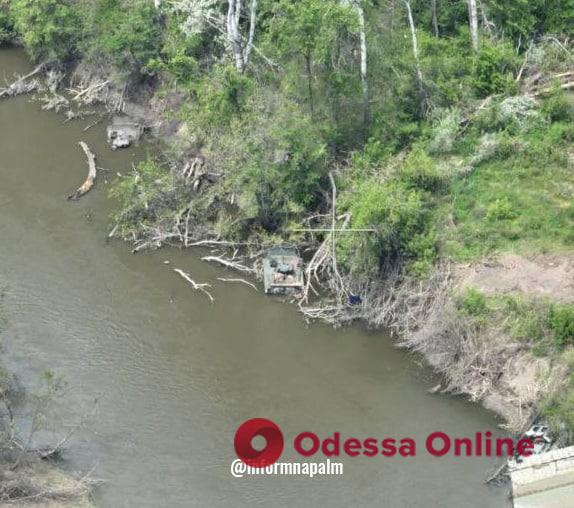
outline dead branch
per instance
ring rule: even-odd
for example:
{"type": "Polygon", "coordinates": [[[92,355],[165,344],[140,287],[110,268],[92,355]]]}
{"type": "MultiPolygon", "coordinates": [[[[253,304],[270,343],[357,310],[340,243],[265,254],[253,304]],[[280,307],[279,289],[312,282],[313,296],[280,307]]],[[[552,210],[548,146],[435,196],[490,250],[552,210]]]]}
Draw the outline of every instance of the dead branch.
{"type": "MultiPolygon", "coordinates": [[[[539,90],[532,93],[534,94],[531,94],[535,97],[546,94],[551,93],[554,89],[554,87],[550,86],[539,90]]],[[[574,81],[564,83],[558,86],[558,88],[565,90],[569,89],[574,88],[574,81]]]]}
{"type": "Polygon", "coordinates": [[[83,129],[84,132],[88,131],[88,130],[97,125],[104,119],[105,115],[100,115],[100,117],[98,119],[91,123],[83,129]]]}
{"type": "Polygon", "coordinates": [[[205,288],[209,288],[212,286],[207,283],[197,283],[185,272],[180,269],[173,269],[173,271],[177,273],[189,283],[192,285],[193,289],[198,290],[206,294],[210,301],[214,303],[214,299],[212,296],[205,288]]]}
{"type": "Polygon", "coordinates": [[[252,283],[240,278],[216,278],[219,280],[225,282],[239,282],[247,285],[251,287],[256,291],[258,291],[257,287],[252,283]]]}
{"type": "Polygon", "coordinates": [[[95,415],[99,402],[99,397],[94,401],[94,405],[91,412],[84,414],[81,418],[68,432],[56,445],[50,448],[45,450],[39,451],[39,455],[42,459],[46,459],[54,456],[60,453],[62,449],[78,430],[84,427],[89,420],[91,418],[95,415]]]}
{"type": "Polygon", "coordinates": [[[73,100],[77,102],[80,98],[89,93],[90,94],[109,84],[111,82],[108,80],[100,83],[98,83],[83,89],[77,90],[69,89],[70,93],[74,94],[73,100]]]}
{"type": "Polygon", "coordinates": [[[211,262],[215,262],[220,264],[226,267],[232,268],[239,271],[249,273],[255,273],[254,267],[253,269],[240,263],[235,261],[216,256],[206,256],[201,258],[204,261],[211,262]]]}
{"type": "Polygon", "coordinates": [[[88,162],[89,169],[87,178],[81,186],[72,194],[68,196],[68,200],[78,200],[82,196],[91,190],[95,182],[96,177],[96,173],[95,156],[90,150],[88,146],[85,142],[82,141],[78,143],[84,151],[86,155],[88,162]]]}
{"type": "Polygon", "coordinates": [[[211,240],[201,240],[186,244],[187,247],[200,246],[211,246],[213,245],[235,247],[238,246],[244,246],[255,245],[250,242],[233,242],[229,241],[211,240]]]}
{"type": "Polygon", "coordinates": [[[506,460],[498,467],[485,479],[485,483],[487,483],[498,482],[504,475],[508,474],[508,464],[506,460]]]}

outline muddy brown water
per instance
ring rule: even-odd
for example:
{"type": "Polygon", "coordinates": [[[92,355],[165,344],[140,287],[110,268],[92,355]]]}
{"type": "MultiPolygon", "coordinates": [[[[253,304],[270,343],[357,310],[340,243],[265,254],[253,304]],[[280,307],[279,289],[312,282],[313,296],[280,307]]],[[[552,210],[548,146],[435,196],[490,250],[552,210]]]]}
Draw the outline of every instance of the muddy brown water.
{"type": "MultiPolygon", "coordinates": [[[[95,468],[94,475],[107,481],[94,494],[101,507],[193,507],[290,506],[508,507],[507,488],[486,487],[482,480],[497,461],[491,458],[431,458],[423,449],[424,436],[437,429],[460,437],[497,428],[497,421],[488,412],[460,398],[427,393],[439,380],[413,356],[394,348],[388,336],[355,327],[336,330],[320,324],[306,326],[294,309],[243,286],[216,281],[217,277],[233,276],[200,261],[196,253],[172,248],[133,256],[127,243],[105,240],[113,204],[106,196],[107,181],[145,157],[145,146],[114,153],[106,147],[103,125],[82,132],[90,120],[65,123],[60,115],[43,112],[30,96],[0,102],[0,280],[7,289],[4,304],[9,327],[2,335],[4,362],[17,372],[24,385],[33,387],[40,372],[49,368],[64,376],[69,386],[60,410],[62,430],[91,410],[94,399],[100,398],[96,414],[66,449],[64,467],[76,472],[95,468]],[[235,457],[231,440],[239,423],[255,415],[270,418],[280,425],[288,443],[282,460],[296,460],[291,442],[296,434],[309,429],[326,438],[336,430],[348,437],[413,437],[418,441],[417,457],[342,458],[344,477],[232,477],[228,468],[235,457]],[[98,156],[98,165],[114,171],[101,173],[96,187],[76,204],[64,198],[82,182],[87,170],[85,156],[76,143],[84,139],[98,156]],[[213,283],[214,304],[192,289],[172,271],[173,266],[189,271],[195,280],[213,283]]],[[[30,68],[22,50],[0,50],[0,80],[30,68]]]]}

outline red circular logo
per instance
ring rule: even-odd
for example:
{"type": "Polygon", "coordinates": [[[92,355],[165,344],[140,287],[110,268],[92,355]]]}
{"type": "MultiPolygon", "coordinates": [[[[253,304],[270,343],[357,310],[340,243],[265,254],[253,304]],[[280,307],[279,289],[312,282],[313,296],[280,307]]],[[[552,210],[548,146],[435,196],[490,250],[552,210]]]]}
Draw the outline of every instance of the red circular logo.
{"type": "Polygon", "coordinates": [[[275,463],[281,455],[284,447],[284,442],[282,433],[279,427],[273,422],[264,418],[253,418],[240,425],[235,434],[234,442],[234,446],[237,456],[246,464],[253,467],[264,467],[275,463]],[[258,436],[262,436],[266,441],[266,446],[261,450],[256,450],[252,445],[252,440],[258,436]]]}

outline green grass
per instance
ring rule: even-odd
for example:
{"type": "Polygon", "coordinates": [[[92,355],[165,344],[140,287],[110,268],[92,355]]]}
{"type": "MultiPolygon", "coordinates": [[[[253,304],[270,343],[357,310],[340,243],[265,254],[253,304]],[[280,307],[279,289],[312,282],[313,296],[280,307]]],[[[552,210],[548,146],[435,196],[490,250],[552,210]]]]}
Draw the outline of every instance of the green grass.
{"type": "Polygon", "coordinates": [[[485,256],[496,251],[538,252],[555,251],[574,246],[574,165],[569,159],[569,151],[573,151],[574,130],[569,124],[555,123],[525,135],[504,138],[504,150],[493,159],[478,165],[471,174],[453,181],[447,202],[441,209],[442,220],[450,213],[454,226],[443,229],[442,242],[443,253],[460,261],[467,261],[485,256]]]}
{"type": "Polygon", "coordinates": [[[559,354],[569,346],[574,344],[574,304],[555,304],[551,300],[514,295],[500,295],[488,296],[473,288],[469,288],[456,298],[459,310],[470,319],[474,319],[477,324],[483,327],[490,327],[495,326],[512,339],[530,345],[532,349],[532,353],[538,356],[554,356],[559,354]]]}

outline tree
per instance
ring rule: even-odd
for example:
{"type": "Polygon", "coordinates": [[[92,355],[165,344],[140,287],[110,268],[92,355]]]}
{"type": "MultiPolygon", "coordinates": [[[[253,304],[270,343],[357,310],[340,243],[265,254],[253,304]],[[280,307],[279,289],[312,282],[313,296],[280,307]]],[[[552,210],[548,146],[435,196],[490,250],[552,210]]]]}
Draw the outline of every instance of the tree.
{"type": "Polygon", "coordinates": [[[249,14],[249,26],[247,40],[243,43],[244,38],[241,33],[240,20],[243,8],[242,0],[229,0],[226,24],[227,30],[227,38],[234,56],[236,68],[242,74],[249,59],[250,54],[253,48],[253,44],[255,32],[257,4],[257,0],[251,0],[249,14]]]}
{"type": "Polygon", "coordinates": [[[468,0],[469,18],[469,22],[471,41],[472,47],[475,52],[478,52],[479,48],[478,23],[478,18],[477,5],[476,0],[468,0]]]}
{"type": "Polygon", "coordinates": [[[360,51],[360,73],[363,98],[363,123],[365,134],[367,134],[370,122],[369,91],[368,76],[368,59],[366,38],[365,17],[365,12],[360,0],[354,0],[353,4],[357,12],[359,23],[360,51]]]}
{"type": "Polygon", "coordinates": [[[411,8],[410,1],[408,0],[404,0],[407,11],[407,15],[411,33],[412,45],[412,50],[415,62],[416,78],[420,101],[421,101],[421,111],[424,111],[425,107],[425,95],[423,82],[423,78],[420,61],[419,53],[418,40],[411,8]]]}
{"type": "Polygon", "coordinates": [[[11,9],[14,19],[15,26],[32,58],[36,60],[47,60],[51,59],[66,60],[73,56],[77,49],[76,44],[82,29],[82,24],[78,12],[70,2],[59,0],[14,0],[11,9]]]}
{"type": "Polygon", "coordinates": [[[242,74],[245,70],[254,46],[254,42],[256,26],[258,0],[251,0],[249,5],[248,24],[246,30],[240,20],[245,16],[243,0],[228,0],[225,20],[221,12],[222,3],[218,0],[180,0],[174,4],[175,11],[185,13],[186,19],[182,26],[182,30],[189,36],[203,32],[208,27],[212,27],[225,36],[234,59],[236,69],[242,74]],[[246,31],[246,35],[241,32],[246,31]]]}
{"type": "Polygon", "coordinates": [[[431,12],[432,22],[433,32],[436,37],[440,36],[439,35],[438,21],[437,14],[437,0],[431,0],[431,12]]]}
{"type": "MultiPolygon", "coordinates": [[[[297,85],[305,88],[300,92],[306,95],[311,115],[317,118],[323,97],[328,99],[333,121],[339,123],[338,107],[340,98],[348,94],[356,94],[360,89],[356,64],[357,45],[356,38],[360,30],[356,7],[358,0],[345,1],[337,0],[302,0],[296,3],[290,0],[281,0],[277,2],[270,2],[272,11],[266,25],[265,48],[277,58],[285,67],[284,78],[287,86],[297,85]]],[[[363,56],[363,63],[366,64],[366,38],[363,56]]]]}

